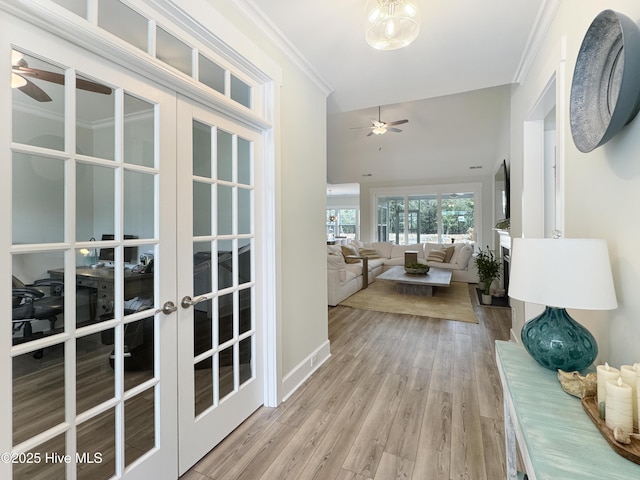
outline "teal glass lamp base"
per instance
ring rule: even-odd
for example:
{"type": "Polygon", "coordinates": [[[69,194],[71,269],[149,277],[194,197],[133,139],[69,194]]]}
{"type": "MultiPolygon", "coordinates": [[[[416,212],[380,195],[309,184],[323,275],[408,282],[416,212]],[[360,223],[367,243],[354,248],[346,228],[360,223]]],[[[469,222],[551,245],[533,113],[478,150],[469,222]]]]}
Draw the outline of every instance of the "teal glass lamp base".
{"type": "Polygon", "coordinates": [[[521,334],[521,339],[528,353],[543,367],[553,370],[561,369],[566,371],[583,370],[591,365],[594,361],[598,352],[597,342],[593,336],[588,330],[571,318],[564,308],[546,307],[544,313],[524,324],[521,334]]]}

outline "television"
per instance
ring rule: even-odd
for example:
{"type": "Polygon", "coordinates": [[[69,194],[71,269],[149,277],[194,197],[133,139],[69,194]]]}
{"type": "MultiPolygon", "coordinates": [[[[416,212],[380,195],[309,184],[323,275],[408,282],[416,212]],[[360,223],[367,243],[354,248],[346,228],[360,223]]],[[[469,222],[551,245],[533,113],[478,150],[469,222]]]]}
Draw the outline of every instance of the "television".
{"type": "Polygon", "coordinates": [[[494,181],[494,190],[495,220],[496,222],[503,219],[510,219],[510,183],[509,174],[506,162],[506,160],[503,160],[496,171],[494,181]]]}
{"type": "MultiPolygon", "coordinates": [[[[137,263],[137,246],[124,247],[124,264],[132,264],[137,263]]],[[[115,249],[107,247],[108,248],[100,248],[99,256],[99,260],[103,262],[115,262],[115,249]]],[[[115,234],[103,234],[101,238],[102,241],[111,241],[115,240],[115,234]]],[[[125,240],[139,238],[135,235],[124,235],[125,240]]]]}

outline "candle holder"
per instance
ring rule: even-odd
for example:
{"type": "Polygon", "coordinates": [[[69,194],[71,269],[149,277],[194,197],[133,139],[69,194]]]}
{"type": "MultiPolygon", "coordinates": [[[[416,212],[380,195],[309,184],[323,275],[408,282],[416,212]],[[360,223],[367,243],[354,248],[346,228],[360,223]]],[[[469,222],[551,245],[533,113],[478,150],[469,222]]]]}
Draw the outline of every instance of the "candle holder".
{"type": "MultiPolygon", "coordinates": [[[[629,438],[630,444],[625,444],[621,443],[615,439],[613,430],[606,426],[605,421],[600,418],[595,396],[583,398],[582,403],[584,409],[588,416],[593,422],[614,451],[625,458],[637,464],[640,464],[640,439],[633,437],[629,438]]],[[[634,433],[638,433],[637,429],[634,429],[634,433]]]]}

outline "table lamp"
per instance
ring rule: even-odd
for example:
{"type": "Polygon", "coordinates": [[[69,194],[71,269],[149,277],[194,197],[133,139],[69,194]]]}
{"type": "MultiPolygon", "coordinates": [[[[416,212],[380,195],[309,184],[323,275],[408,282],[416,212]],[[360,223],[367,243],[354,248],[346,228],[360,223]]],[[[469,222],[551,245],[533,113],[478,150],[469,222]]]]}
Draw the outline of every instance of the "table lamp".
{"type": "Polygon", "coordinates": [[[588,330],[571,318],[565,309],[601,310],[616,309],[617,305],[606,242],[599,239],[546,239],[514,238],[511,252],[509,297],[519,300],[544,305],[546,310],[540,315],[524,324],[521,334],[522,342],[529,353],[540,365],[553,370],[561,369],[567,371],[582,370],[591,365],[597,356],[598,349],[596,340],[588,330]]]}

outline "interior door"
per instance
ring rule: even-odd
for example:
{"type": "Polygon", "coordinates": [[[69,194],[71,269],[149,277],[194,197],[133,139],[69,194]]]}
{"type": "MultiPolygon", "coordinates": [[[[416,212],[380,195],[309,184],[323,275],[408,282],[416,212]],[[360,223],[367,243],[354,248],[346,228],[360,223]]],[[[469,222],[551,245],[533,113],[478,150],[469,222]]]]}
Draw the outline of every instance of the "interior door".
{"type": "Polygon", "coordinates": [[[255,260],[261,249],[256,219],[256,179],[260,174],[260,134],[185,98],[180,98],[178,104],[178,229],[178,296],[180,303],[178,319],[179,419],[179,466],[182,474],[234,429],[264,402],[261,319],[255,308],[258,289],[255,260]]]}
{"type": "Polygon", "coordinates": [[[158,220],[175,218],[175,94],[87,53],[17,20],[4,23],[0,38],[0,56],[7,74],[0,87],[0,102],[5,150],[2,187],[3,231],[1,238],[3,285],[8,285],[10,271],[13,284],[2,293],[2,318],[8,318],[0,346],[1,384],[0,405],[2,416],[1,450],[8,453],[0,464],[0,477],[8,479],[44,479],[175,478],[177,471],[177,422],[175,338],[177,313],[163,302],[175,299],[175,224],[158,220]],[[11,58],[12,86],[7,82],[11,58]],[[149,260],[140,265],[140,255],[149,260]]]}

